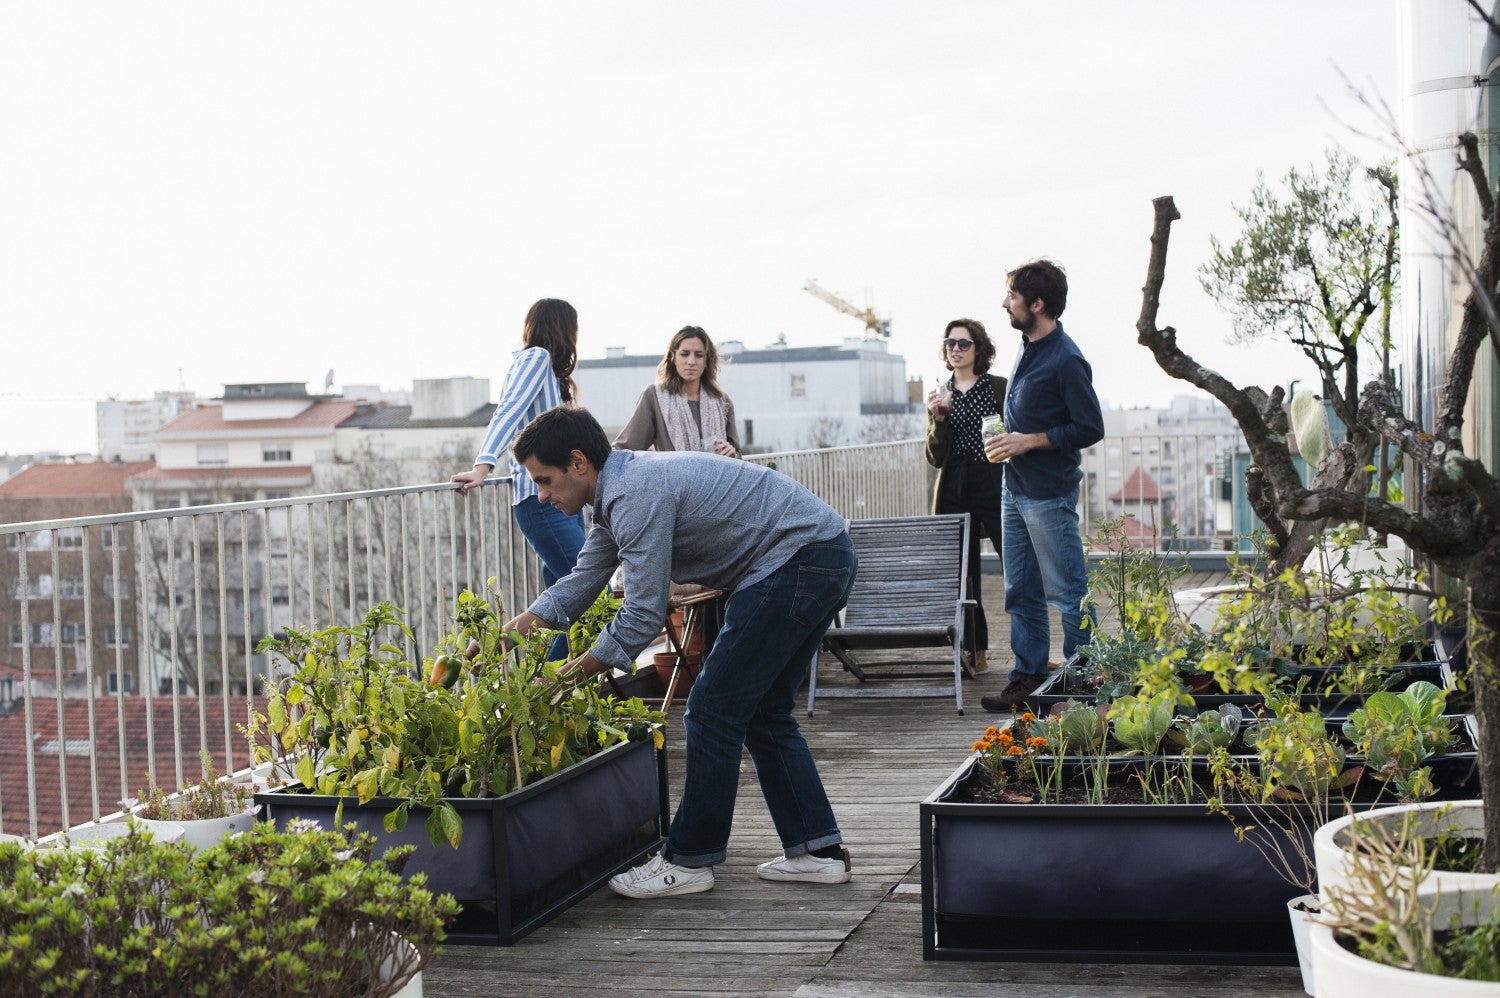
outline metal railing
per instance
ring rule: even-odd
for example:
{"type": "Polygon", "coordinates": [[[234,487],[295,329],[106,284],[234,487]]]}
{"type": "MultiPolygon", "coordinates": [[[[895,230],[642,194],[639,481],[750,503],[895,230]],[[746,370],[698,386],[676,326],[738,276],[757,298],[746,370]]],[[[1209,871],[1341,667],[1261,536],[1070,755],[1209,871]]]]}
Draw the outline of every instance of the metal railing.
{"type": "Polygon", "coordinates": [[[248,721],[272,662],[256,649],[261,638],[291,627],[302,630],[356,622],[373,603],[387,599],[402,607],[412,634],[407,652],[417,662],[449,629],[454,598],[464,588],[493,595],[503,615],[522,608],[541,588],[541,568],[512,519],[508,478],[464,497],[443,484],[0,525],[16,598],[4,603],[12,666],[1,673],[0,716],[0,830],[35,837],[112,813],[148,776],[170,789],[198,778],[198,752],[208,750],[220,771],[236,772],[250,762],[238,726],[248,721]]]}
{"type": "Polygon", "coordinates": [[[747,460],[774,468],[802,484],[849,519],[922,515],[930,510],[932,476],[924,456],[922,439],[895,442],[745,456],[747,460]]]}
{"type": "MultiPolygon", "coordinates": [[[[0,830],[33,838],[111,815],[148,777],[170,790],[199,778],[199,751],[209,751],[219,772],[239,772],[250,762],[240,729],[261,702],[258,692],[274,664],[257,650],[260,639],[289,627],[301,630],[354,623],[373,603],[388,599],[403,609],[412,633],[407,652],[417,662],[449,632],[455,595],[465,588],[494,595],[501,615],[517,613],[542,589],[540,566],[512,518],[509,478],[496,478],[464,498],[448,483],[0,525],[0,555],[12,580],[0,604],[11,665],[0,665],[0,830]]],[[[750,456],[803,483],[850,519],[921,515],[929,510],[932,476],[918,439],[889,443],[750,456]]]]}

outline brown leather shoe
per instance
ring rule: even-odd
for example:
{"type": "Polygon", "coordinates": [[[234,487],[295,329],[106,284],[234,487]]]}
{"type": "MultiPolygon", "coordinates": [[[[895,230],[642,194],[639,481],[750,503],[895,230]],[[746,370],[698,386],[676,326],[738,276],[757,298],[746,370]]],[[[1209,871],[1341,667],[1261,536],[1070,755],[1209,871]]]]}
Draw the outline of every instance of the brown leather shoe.
{"type": "Polygon", "coordinates": [[[1046,677],[1022,674],[1011,680],[999,695],[988,695],[981,697],[981,705],[985,710],[993,712],[1011,712],[1024,705],[1026,698],[1039,687],[1046,677]]]}

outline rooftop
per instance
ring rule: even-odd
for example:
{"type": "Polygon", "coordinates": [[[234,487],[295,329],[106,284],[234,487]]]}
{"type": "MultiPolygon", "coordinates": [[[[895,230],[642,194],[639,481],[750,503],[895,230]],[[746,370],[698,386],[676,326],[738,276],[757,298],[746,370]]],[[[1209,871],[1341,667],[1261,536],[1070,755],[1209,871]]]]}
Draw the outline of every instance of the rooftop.
{"type": "Polygon", "coordinates": [[[0,497],[21,498],[74,498],[127,495],[125,482],[129,477],[148,471],[154,467],[153,461],[121,462],[96,461],[85,463],[45,463],[33,465],[0,483],[0,497]]]}

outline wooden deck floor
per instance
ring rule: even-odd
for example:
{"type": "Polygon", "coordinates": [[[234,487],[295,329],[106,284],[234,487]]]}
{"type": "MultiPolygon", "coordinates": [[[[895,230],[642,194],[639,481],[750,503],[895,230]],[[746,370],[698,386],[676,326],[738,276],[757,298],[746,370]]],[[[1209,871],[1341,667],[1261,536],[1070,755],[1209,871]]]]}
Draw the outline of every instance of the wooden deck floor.
{"type": "MultiPolygon", "coordinates": [[[[1296,967],[1182,967],[1155,965],[925,962],[922,958],[918,802],[959,765],[990,717],[979,705],[979,695],[1000,690],[1009,659],[998,578],[986,577],[985,602],[992,628],[993,669],[965,685],[966,716],[957,716],[952,699],[820,699],[815,718],[798,717],[814,751],[854,862],[854,879],[844,886],[775,884],[757,879],[753,866],[781,852],[747,758],[728,860],[715,869],[715,888],[708,893],[655,902],[629,901],[604,888],[511,948],[448,947],[423,974],[427,996],[557,996],[596,992],[616,996],[756,995],[813,998],[860,996],[988,996],[1004,992],[1047,998],[1076,995],[1169,998],[1192,995],[1301,996],[1296,967]]],[[[669,742],[674,800],[680,777],[680,730],[674,727],[669,742]]],[[[820,664],[819,685],[846,682],[836,661],[820,664]]]]}

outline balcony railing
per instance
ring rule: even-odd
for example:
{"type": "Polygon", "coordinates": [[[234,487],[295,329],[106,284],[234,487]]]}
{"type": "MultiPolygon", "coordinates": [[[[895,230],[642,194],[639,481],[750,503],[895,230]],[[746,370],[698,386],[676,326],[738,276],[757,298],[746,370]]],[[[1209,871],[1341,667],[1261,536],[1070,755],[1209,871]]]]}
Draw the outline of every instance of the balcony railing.
{"type": "MultiPolygon", "coordinates": [[[[418,662],[447,632],[455,597],[464,588],[492,594],[506,616],[522,609],[542,588],[540,566],[512,519],[510,480],[498,477],[464,498],[449,483],[0,525],[0,555],[12,580],[0,605],[6,654],[0,667],[0,831],[36,837],[111,815],[151,777],[168,790],[197,780],[200,751],[207,750],[221,773],[243,770],[250,760],[239,729],[260,702],[259,691],[274,666],[256,647],[265,635],[354,622],[372,603],[388,599],[403,609],[413,633],[406,651],[418,662]]],[[[804,483],[848,518],[920,515],[929,509],[933,476],[917,439],[900,442],[750,456],[804,483]]]]}

